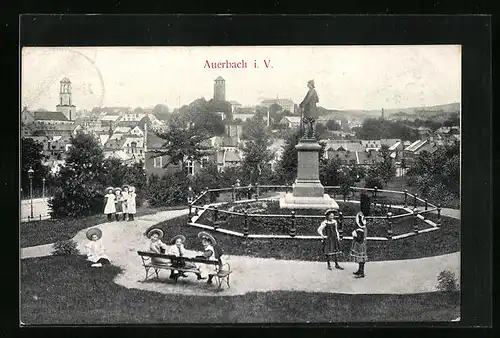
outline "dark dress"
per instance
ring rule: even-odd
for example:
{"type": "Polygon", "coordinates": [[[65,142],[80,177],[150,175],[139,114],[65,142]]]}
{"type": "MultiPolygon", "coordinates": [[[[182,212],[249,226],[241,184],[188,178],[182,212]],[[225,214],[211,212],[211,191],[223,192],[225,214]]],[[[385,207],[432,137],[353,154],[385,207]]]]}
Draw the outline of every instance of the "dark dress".
{"type": "Polygon", "coordinates": [[[338,256],[342,254],[340,246],[340,241],[336,229],[337,225],[336,221],[329,222],[325,220],[322,224],[326,224],[323,230],[323,233],[327,238],[324,239],[323,246],[323,250],[325,255],[332,256],[338,256]]]}
{"type": "Polygon", "coordinates": [[[368,260],[366,243],[367,231],[366,226],[362,229],[356,229],[357,237],[353,239],[350,255],[352,260],[357,263],[363,263],[368,260]]]}
{"type": "Polygon", "coordinates": [[[124,199],[123,196],[117,196],[115,203],[116,213],[121,214],[119,213],[123,213],[123,203],[124,199]]]}

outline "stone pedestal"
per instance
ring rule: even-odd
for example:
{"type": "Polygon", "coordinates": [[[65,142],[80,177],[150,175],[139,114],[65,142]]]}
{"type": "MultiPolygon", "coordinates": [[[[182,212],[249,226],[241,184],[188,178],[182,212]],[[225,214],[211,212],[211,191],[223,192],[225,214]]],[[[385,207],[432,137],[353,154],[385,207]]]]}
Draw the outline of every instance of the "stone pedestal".
{"type": "Polygon", "coordinates": [[[298,153],[297,178],[293,186],[293,192],[280,199],[280,208],[299,209],[339,209],[338,204],[328,195],[324,193],[324,188],[319,179],[319,152],[322,148],[315,139],[301,139],[296,147],[298,153]]]}

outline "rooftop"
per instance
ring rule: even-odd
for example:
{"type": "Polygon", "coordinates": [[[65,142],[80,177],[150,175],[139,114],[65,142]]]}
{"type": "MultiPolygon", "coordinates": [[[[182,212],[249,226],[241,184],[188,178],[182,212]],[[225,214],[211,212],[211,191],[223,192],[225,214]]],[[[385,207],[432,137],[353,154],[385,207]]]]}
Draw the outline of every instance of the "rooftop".
{"type": "Polygon", "coordinates": [[[37,120],[41,120],[60,121],[68,121],[68,120],[65,115],[61,112],[47,111],[35,111],[34,114],[34,119],[37,120]]]}

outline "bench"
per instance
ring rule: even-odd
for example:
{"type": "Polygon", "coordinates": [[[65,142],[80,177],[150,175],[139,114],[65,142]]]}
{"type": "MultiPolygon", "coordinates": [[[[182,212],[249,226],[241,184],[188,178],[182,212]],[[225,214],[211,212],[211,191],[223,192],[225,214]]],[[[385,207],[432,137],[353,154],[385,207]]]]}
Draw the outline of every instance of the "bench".
{"type": "MultiPolygon", "coordinates": [[[[230,264],[226,263],[222,264],[218,261],[210,260],[202,258],[192,257],[182,257],[146,251],[136,251],[141,258],[146,274],[145,281],[154,273],[149,271],[152,269],[156,275],[157,279],[159,279],[159,270],[163,269],[172,271],[177,271],[180,273],[189,273],[200,274],[200,269],[193,267],[180,267],[186,262],[206,264],[216,266],[216,273],[208,275],[215,278],[219,291],[222,287],[222,283],[225,282],[230,289],[230,284],[229,280],[231,272],[230,264]],[[169,261],[164,264],[158,263],[152,261],[152,258],[161,258],[169,261]]],[[[180,275],[180,274],[176,274],[173,279],[176,283],[180,275]]]]}

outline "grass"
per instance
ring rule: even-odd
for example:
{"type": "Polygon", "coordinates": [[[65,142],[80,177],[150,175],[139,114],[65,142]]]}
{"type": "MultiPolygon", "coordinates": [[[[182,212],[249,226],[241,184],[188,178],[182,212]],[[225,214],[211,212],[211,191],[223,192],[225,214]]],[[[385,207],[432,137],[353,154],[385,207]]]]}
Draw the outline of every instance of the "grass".
{"type": "MultiPolygon", "coordinates": [[[[460,251],[460,221],[452,218],[442,217],[442,224],[440,229],[432,232],[423,233],[412,237],[390,241],[368,241],[368,247],[369,261],[412,259],[447,254],[460,251]]],[[[247,239],[215,232],[209,231],[218,241],[226,254],[281,259],[314,261],[323,260],[322,248],[320,240],[276,239],[247,239]]],[[[187,239],[186,247],[201,251],[201,245],[196,236],[202,229],[194,227],[187,227],[188,216],[182,216],[158,224],[150,228],[161,228],[165,233],[164,239],[168,240],[178,234],[183,234],[187,239]]],[[[342,260],[349,260],[349,252],[351,245],[351,240],[344,240],[341,244],[344,255],[342,260]]]]}
{"type": "MultiPolygon", "coordinates": [[[[291,218],[261,217],[249,217],[249,228],[251,234],[288,235],[292,224],[291,218]]],[[[264,201],[260,202],[254,202],[234,204],[228,204],[220,207],[219,210],[225,210],[229,209],[236,212],[242,212],[245,210],[252,214],[261,214],[290,215],[290,210],[286,209],[279,209],[279,201],[264,201]]],[[[223,221],[218,227],[242,233],[244,225],[244,216],[218,212],[218,221],[223,221]]],[[[324,218],[296,218],[295,225],[297,235],[317,235],[317,228],[324,218]]],[[[393,235],[397,235],[412,232],[414,227],[414,220],[412,216],[394,219],[392,228],[393,235]]],[[[374,219],[370,221],[369,236],[384,237],[387,235],[387,228],[388,224],[386,219],[374,219]]],[[[339,202],[339,206],[344,216],[354,216],[359,210],[359,204],[348,202],[339,202]]],[[[207,211],[202,214],[197,223],[208,225],[213,225],[214,221],[214,211],[207,211]]],[[[356,227],[354,218],[347,218],[342,222],[344,234],[350,235],[356,227]]],[[[324,211],[307,209],[308,210],[296,210],[296,215],[323,215],[324,211]]],[[[428,224],[418,220],[418,225],[420,230],[431,227],[428,224]]],[[[378,207],[372,214],[378,216],[386,214],[386,212],[381,212],[378,207]]],[[[391,209],[394,215],[405,213],[405,211],[398,209],[391,209]]]]}
{"type": "MultiPolygon", "coordinates": [[[[23,248],[33,246],[53,243],[57,241],[72,239],[80,230],[100,224],[105,223],[107,220],[105,214],[100,214],[79,218],[51,219],[39,221],[20,223],[20,247],[23,248]]],[[[186,206],[174,207],[152,208],[143,206],[138,208],[135,218],[149,214],[153,214],[160,211],[182,209],[186,206]]]]}
{"type": "Polygon", "coordinates": [[[21,299],[20,318],[25,325],[42,324],[154,324],[179,323],[215,323],[332,322],[423,321],[449,321],[460,316],[459,292],[447,293],[442,292],[402,295],[356,295],[283,291],[260,293],[250,293],[242,296],[220,297],[165,294],[126,288],[112,282],[113,278],[120,272],[119,268],[111,266],[100,269],[90,268],[82,256],[67,256],[24,259],[21,263],[21,299]]]}

